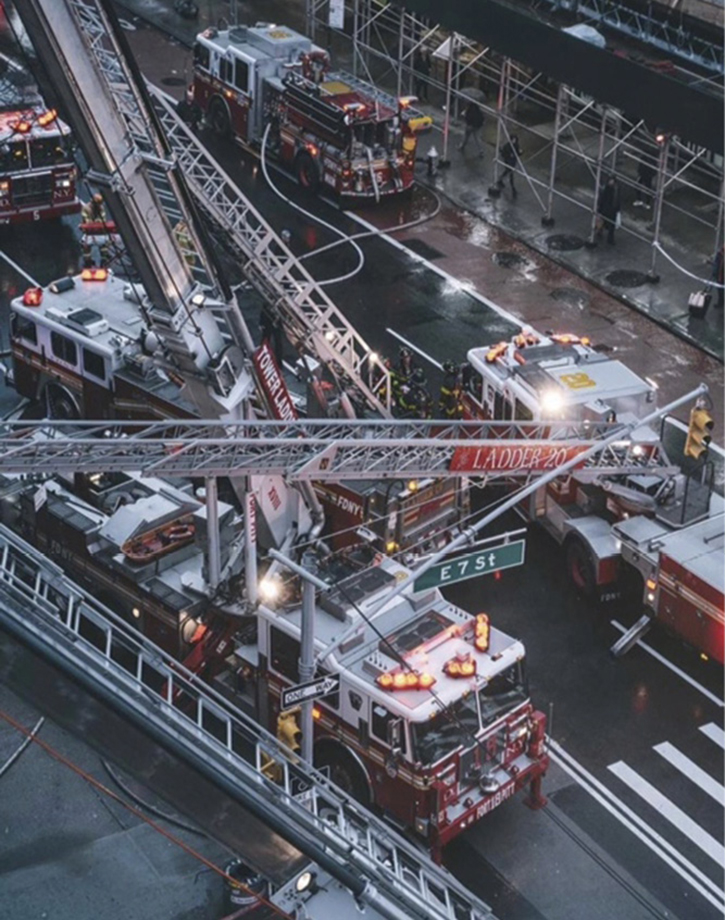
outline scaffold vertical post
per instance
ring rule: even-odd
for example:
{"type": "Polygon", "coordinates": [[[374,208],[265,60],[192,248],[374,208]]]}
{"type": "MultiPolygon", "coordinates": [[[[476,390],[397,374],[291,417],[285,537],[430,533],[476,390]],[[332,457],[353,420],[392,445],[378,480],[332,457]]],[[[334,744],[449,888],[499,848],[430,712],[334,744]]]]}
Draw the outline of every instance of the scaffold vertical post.
{"type": "Polygon", "coordinates": [[[564,84],[560,83],[558,89],[556,103],[553,140],[551,155],[548,191],[547,209],[546,214],[542,219],[543,226],[554,226],[553,211],[557,161],[562,118],[562,112],[566,95],[566,88],[564,84]]]}
{"type": "Polygon", "coordinates": [[[594,195],[590,231],[589,244],[594,247],[596,240],[596,236],[598,216],[598,203],[602,181],[602,172],[604,156],[605,144],[607,133],[607,116],[608,110],[605,105],[602,109],[599,136],[599,140],[596,166],[594,195]]]}
{"type": "Polygon", "coordinates": [[[660,151],[656,184],[654,208],[653,232],[651,258],[649,272],[647,276],[649,281],[655,283],[660,280],[655,270],[659,240],[664,199],[665,182],[670,146],[670,137],[667,133],[662,140],[660,151]]]}
{"type": "Polygon", "coordinates": [[[456,33],[452,32],[450,36],[450,42],[448,52],[448,58],[446,68],[446,85],[444,130],[443,155],[439,164],[441,166],[446,166],[450,164],[449,154],[451,111],[452,91],[453,68],[456,40],[456,33]]]}

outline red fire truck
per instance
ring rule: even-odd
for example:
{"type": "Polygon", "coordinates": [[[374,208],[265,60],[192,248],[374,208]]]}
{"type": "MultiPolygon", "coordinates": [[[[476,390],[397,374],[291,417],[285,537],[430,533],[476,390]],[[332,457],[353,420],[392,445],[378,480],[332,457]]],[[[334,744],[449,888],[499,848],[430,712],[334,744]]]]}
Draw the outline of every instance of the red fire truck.
{"type": "MultiPolygon", "coordinates": [[[[315,764],[329,769],[332,781],[365,804],[375,804],[399,824],[414,829],[427,843],[437,859],[446,844],[528,784],[532,808],[545,804],[539,786],[548,766],[545,715],[533,708],[527,688],[524,645],[496,628],[485,613],[472,615],[445,600],[438,589],[412,590],[391,601],[369,624],[369,614],[410,570],[391,559],[360,549],[321,558],[318,575],[336,587],[318,598],[314,613],[316,651],[335,690],[315,703],[315,764]],[[324,659],[325,648],[348,631],[351,635],[324,659]]],[[[283,712],[281,692],[299,681],[301,608],[293,601],[259,606],[255,634],[237,646],[233,657],[238,673],[237,702],[274,728],[282,717],[286,742],[295,744],[294,712],[283,712]]]]}
{"type": "Polygon", "coordinates": [[[33,87],[29,87],[25,72],[10,59],[0,55],[0,225],[54,218],[77,212],[80,206],[76,193],[76,173],[70,145],[70,129],[59,119],[56,111],[47,108],[33,87]]]}
{"type": "Polygon", "coordinates": [[[300,184],[313,190],[324,188],[345,199],[375,199],[403,192],[413,184],[417,138],[416,131],[431,124],[429,118],[409,109],[410,98],[395,99],[346,73],[330,71],[329,55],[306,37],[287,27],[267,24],[223,30],[209,29],[197,36],[194,51],[194,79],[189,100],[219,134],[232,134],[242,145],[259,152],[265,137],[264,154],[273,157],[295,174],[300,184]]]}

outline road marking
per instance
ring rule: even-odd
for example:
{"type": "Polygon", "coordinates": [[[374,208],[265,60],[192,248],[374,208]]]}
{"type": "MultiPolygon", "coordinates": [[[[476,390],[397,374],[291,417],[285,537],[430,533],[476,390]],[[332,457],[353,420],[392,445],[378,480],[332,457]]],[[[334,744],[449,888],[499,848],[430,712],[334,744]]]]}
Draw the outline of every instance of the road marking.
{"type": "Polygon", "coordinates": [[[722,748],[725,749],[725,732],[713,723],[708,723],[708,724],[700,727],[701,731],[722,748]]]}
{"type": "Polygon", "coordinates": [[[413,350],[430,363],[441,371],[443,370],[443,366],[431,356],[390,327],[386,327],[386,331],[413,350]]]}
{"type": "MultiPolygon", "coordinates": [[[[640,640],[635,644],[659,661],[713,702],[721,708],[725,708],[725,702],[700,684],[686,673],[644,642],[640,640]]],[[[616,620],[611,620],[609,623],[622,633],[628,632],[626,628],[616,620]]]]}
{"type": "Polygon", "coordinates": [[[453,285],[456,290],[462,290],[485,305],[518,328],[525,324],[523,320],[510,313],[483,295],[465,285],[458,279],[451,275],[439,266],[427,260],[388,234],[396,231],[394,227],[382,232],[372,224],[352,212],[345,212],[348,217],[375,233],[379,238],[383,238],[395,247],[403,251],[414,260],[425,265],[425,267],[435,272],[453,285]]]}
{"type": "Polygon", "coordinates": [[[682,810],[624,762],[620,761],[608,766],[609,770],[650,805],[663,817],[671,823],[720,866],[725,862],[725,848],[682,810]]]}
{"type": "Polygon", "coordinates": [[[725,804],[725,788],[669,742],[664,742],[654,746],[654,750],[662,756],[685,776],[691,780],[716,801],[721,805],[725,804]]]}
{"type": "Polygon", "coordinates": [[[691,863],[668,841],[652,829],[642,818],[615,796],[613,792],[584,768],[553,739],[549,739],[549,752],[551,759],[573,778],[580,786],[625,827],[629,830],[655,854],[725,916],[725,894],[720,886],[715,883],[698,868],[691,863]]]}

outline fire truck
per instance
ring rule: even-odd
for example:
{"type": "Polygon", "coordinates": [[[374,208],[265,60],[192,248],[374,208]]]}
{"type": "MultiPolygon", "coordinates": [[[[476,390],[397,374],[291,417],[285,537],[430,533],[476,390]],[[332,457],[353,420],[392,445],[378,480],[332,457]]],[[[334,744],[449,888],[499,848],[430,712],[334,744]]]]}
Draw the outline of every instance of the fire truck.
{"type": "Polygon", "coordinates": [[[81,207],[76,193],[76,170],[73,158],[70,129],[58,116],[57,111],[46,106],[22,68],[11,59],[0,54],[0,226],[57,217],[77,212],[81,207]]]}
{"type": "Polygon", "coordinates": [[[294,174],[302,186],[315,191],[324,189],[344,199],[379,199],[408,190],[413,184],[417,140],[416,131],[428,126],[431,120],[410,108],[411,97],[396,99],[346,73],[331,71],[328,53],[289,27],[261,23],[227,30],[208,29],[197,36],[194,51],[194,78],[189,100],[218,133],[232,135],[245,147],[259,152],[264,142],[264,154],[273,157],[294,174]]]}
{"type": "MultiPolygon", "coordinates": [[[[314,613],[316,650],[321,656],[332,640],[349,630],[352,634],[326,660],[320,673],[340,677],[333,693],[315,702],[315,763],[330,770],[332,781],[365,804],[375,804],[400,825],[414,829],[426,842],[437,859],[446,844],[528,784],[532,807],[544,805],[539,786],[549,764],[545,745],[546,717],[534,709],[527,690],[524,646],[495,627],[486,613],[471,614],[446,601],[437,588],[407,592],[392,601],[371,624],[367,615],[410,570],[391,559],[362,548],[319,559],[318,575],[335,587],[319,596],[314,613]]],[[[238,645],[234,653],[242,705],[267,716],[268,725],[275,726],[282,711],[281,692],[299,681],[301,608],[293,602],[259,606],[255,635],[238,645]]]]}
{"type": "MultiPolygon", "coordinates": [[[[658,432],[646,427],[635,430],[636,444],[629,467],[591,478],[582,470],[552,482],[534,494],[518,511],[527,519],[543,525],[563,547],[569,578],[581,593],[604,600],[616,598],[629,583],[644,584],[644,600],[660,622],[711,657],[722,661],[722,540],[711,531],[722,531],[723,496],[711,469],[687,461],[685,435],[664,450],[663,439],[667,425],[658,432]],[[658,451],[664,462],[660,470],[636,468],[658,451]],[[683,588],[675,601],[672,591],[673,577],[683,588]],[[709,535],[708,550],[705,554],[702,534],[709,535]],[[671,545],[676,555],[668,555],[664,547],[671,545]],[[642,581],[630,577],[639,570],[642,581]]],[[[642,419],[656,404],[656,387],[620,362],[594,350],[588,339],[569,334],[540,334],[526,327],[510,341],[470,350],[464,373],[463,401],[466,417],[511,420],[579,420],[591,424],[642,419]]],[[[694,409],[709,427],[712,423],[705,409],[694,409]]],[[[722,477],[722,452],[712,446],[710,453],[718,459],[722,477]]]]}

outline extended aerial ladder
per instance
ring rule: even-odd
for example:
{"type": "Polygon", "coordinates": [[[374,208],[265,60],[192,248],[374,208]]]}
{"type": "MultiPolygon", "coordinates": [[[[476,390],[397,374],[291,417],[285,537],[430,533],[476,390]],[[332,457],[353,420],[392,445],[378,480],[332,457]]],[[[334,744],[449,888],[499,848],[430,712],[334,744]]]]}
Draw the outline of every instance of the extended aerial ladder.
{"type": "Polygon", "coordinates": [[[245,274],[281,319],[294,346],[325,363],[342,390],[352,385],[376,415],[390,416],[389,374],[347,320],[177,116],[168,98],[155,89],[150,97],[107,0],[31,0],[19,10],[31,38],[56,89],[63,100],[91,166],[87,179],[104,190],[116,223],[150,301],[149,320],[187,382],[203,417],[229,413],[249,392],[249,374],[243,371],[242,351],[250,355],[254,347],[238,306],[231,298],[205,244],[186,183],[229,238],[245,274]],[[191,382],[202,370],[212,380],[217,403],[222,392],[224,412],[212,412],[205,392],[191,382]],[[222,302],[215,305],[213,297],[204,296],[202,284],[222,289],[222,302]]]}
{"type": "Polygon", "coordinates": [[[353,915],[357,905],[367,905],[389,920],[496,920],[489,907],[468,891],[443,868],[352,799],[241,712],[73,583],[61,569],[4,527],[0,525],[0,622],[7,630],[172,749],[326,871],[350,892],[348,905],[338,905],[337,917],[353,915]]]}

